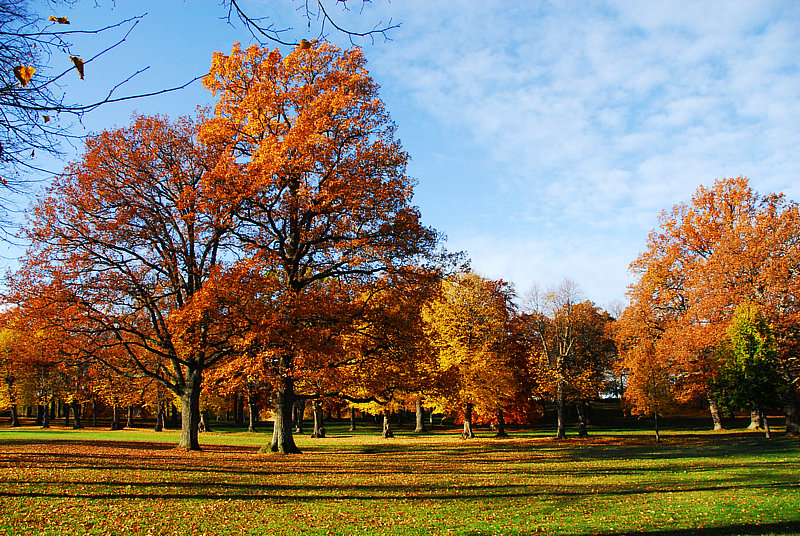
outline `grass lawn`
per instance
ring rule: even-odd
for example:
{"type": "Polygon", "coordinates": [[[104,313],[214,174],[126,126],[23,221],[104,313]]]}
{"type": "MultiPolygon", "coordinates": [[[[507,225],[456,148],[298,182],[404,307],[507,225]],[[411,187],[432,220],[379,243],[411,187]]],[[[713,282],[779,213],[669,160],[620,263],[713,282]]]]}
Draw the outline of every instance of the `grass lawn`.
{"type": "Polygon", "coordinates": [[[371,428],[354,435],[335,425],[324,440],[298,436],[302,456],[257,455],[256,450],[268,440],[268,434],[226,431],[201,434],[203,452],[187,453],[173,449],[179,438],[176,432],[157,433],[141,429],[115,431],[55,428],[0,428],[0,534],[466,534],[642,534],[665,535],[800,534],[800,440],[781,436],[767,441],[761,433],[740,431],[717,433],[693,431],[667,432],[662,444],[655,444],[650,433],[638,431],[604,432],[587,439],[553,440],[543,433],[517,432],[511,439],[499,441],[488,437],[462,442],[455,431],[383,440],[371,428]]]}

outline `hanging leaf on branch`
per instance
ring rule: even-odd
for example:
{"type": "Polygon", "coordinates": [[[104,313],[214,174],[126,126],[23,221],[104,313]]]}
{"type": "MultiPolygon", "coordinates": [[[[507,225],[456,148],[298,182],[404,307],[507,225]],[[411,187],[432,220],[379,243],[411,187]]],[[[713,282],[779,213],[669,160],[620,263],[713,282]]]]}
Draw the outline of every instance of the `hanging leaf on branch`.
{"type": "Polygon", "coordinates": [[[36,70],[34,67],[21,65],[13,68],[14,75],[24,88],[28,83],[32,77],[36,70]]]}
{"type": "Polygon", "coordinates": [[[70,58],[75,67],[79,74],[80,79],[84,80],[84,63],[82,59],[76,56],[70,56],[70,58]]]}
{"type": "Polygon", "coordinates": [[[65,17],[58,17],[50,15],[48,18],[49,21],[57,22],[59,24],[70,24],[69,20],[65,17]]]}

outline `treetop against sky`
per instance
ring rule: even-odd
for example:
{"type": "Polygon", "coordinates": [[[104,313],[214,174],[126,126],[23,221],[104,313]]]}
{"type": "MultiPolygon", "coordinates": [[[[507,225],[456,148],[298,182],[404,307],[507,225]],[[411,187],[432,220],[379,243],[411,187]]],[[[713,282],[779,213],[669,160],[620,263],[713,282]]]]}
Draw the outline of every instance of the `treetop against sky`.
{"type": "MultiPolygon", "coordinates": [[[[475,269],[489,277],[509,279],[524,289],[536,280],[550,286],[566,276],[580,283],[588,296],[602,304],[623,298],[630,277],[627,269],[656,225],[659,212],[690,196],[700,184],[710,185],[716,178],[746,175],[757,192],[783,192],[791,199],[799,199],[797,148],[800,144],[800,75],[795,62],[800,53],[800,5],[789,1],[680,3],[593,2],[588,5],[458,1],[443,3],[375,0],[364,7],[351,1],[348,13],[334,2],[326,4],[343,25],[363,31],[388,20],[402,25],[386,34],[392,39],[358,40],[405,149],[410,153],[409,173],[419,181],[414,202],[420,206],[424,222],[449,236],[449,249],[467,251],[475,269]]],[[[121,45],[85,66],[85,77],[65,80],[64,89],[69,101],[86,102],[105,95],[108,89],[143,68],[149,67],[122,87],[127,95],[179,85],[209,71],[213,52],[230,53],[234,42],[251,43],[250,32],[225,20],[227,10],[217,2],[193,3],[155,1],[121,2],[102,1],[67,4],[30,3],[41,16],[68,16],[71,29],[95,28],[146,13],[121,45]]],[[[193,114],[197,106],[214,106],[214,97],[197,82],[179,92],[109,105],[86,116],[74,132],[86,133],[129,124],[132,113],[178,115],[193,114]]],[[[239,4],[254,16],[269,15],[275,28],[290,28],[287,37],[318,38],[318,24],[309,24],[292,2],[267,3],[247,0],[239,4]]],[[[122,36],[75,36],[72,51],[89,58],[122,36]]],[[[64,162],[41,157],[35,163],[57,171],[64,162]]],[[[351,46],[346,37],[331,30],[329,38],[342,47],[351,46]]],[[[83,150],[64,146],[69,161],[83,150]]],[[[13,266],[13,250],[2,263],[13,266]]],[[[49,68],[60,73],[57,56],[49,68]]]]}

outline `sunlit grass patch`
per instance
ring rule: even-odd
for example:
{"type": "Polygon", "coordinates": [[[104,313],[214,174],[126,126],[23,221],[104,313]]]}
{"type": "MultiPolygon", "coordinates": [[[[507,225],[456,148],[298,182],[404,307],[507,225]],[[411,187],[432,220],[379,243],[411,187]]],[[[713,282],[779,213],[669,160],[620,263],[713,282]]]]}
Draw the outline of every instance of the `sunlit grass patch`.
{"type": "Polygon", "coordinates": [[[648,435],[612,434],[559,442],[538,434],[523,434],[503,442],[486,437],[464,442],[453,434],[403,435],[388,441],[373,434],[350,434],[337,429],[327,439],[297,438],[304,455],[257,455],[258,447],[270,438],[268,433],[222,432],[203,434],[204,451],[187,453],[174,448],[178,436],[141,430],[119,432],[0,429],[0,532],[7,534],[386,534],[517,534],[546,533],[581,534],[800,534],[800,442],[791,438],[766,439],[751,433],[675,434],[659,445],[648,435]]]}

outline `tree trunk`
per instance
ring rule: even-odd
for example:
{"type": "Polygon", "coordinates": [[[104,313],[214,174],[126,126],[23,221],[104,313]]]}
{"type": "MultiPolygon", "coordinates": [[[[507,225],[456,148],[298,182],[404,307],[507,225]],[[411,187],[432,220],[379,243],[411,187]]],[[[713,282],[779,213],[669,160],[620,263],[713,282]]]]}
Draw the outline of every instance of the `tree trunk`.
{"type": "Polygon", "coordinates": [[[97,404],[96,395],[93,393],[91,398],[92,402],[92,425],[93,427],[97,427],[97,404]]]}
{"type": "Polygon", "coordinates": [[[203,410],[200,414],[200,430],[204,432],[212,432],[213,430],[211,429],[209,424],[210,420],[208,414],[208,410],[203,410]]]}
{"type": "Polygon", "coordinates": [[[324,421],[323,408],[321,403],[318,399],[314,399],[312,403],[314,419],[313,431],[311,435],[312,438],[324,438],[326,431],[324,425],[324,421]]]}
{"type": "Polygon", "coordinates": [[[760,421],[765,431],[765,436],[767,439],[771,439],[771,432],[766,414],[763,410],[759,409],[758,408],[757,413],[760,421]]]}
{"type": "Polygon", "coordinates": [[[658,424],[658,413],[656,410],[654,413],[654,425],[656,441],[658,443],[660,443],[659,422],[658,424]]]}
{"type": "Polygon", "coordinates": [[[128,406],[126,427],[130,429],[134,427],[134,419],[135,409],[134,405],[129,405],[131,406],[128,406]]]}
{"type": "Polygon", "coordinates": [[[178,448],[194,451],[200,449],[198,436],[201,417],[200,406],[200,399],[202,379],[202,373],[195,369],[187,371],[185,384],[183,386],[179,395],[181,402],[181,436],[178,448]]]}
{"type": "Polygon", "coordinates": [[[16,404],[12,404],[10,408],[11,412],[11,422],[10,426],[13,427],[19,427],[20,425],[19,419],[18,417],[17,406],[16,404]]]}
{"type": "Polygon", "coordinates": [[[390,418],[391,412],[387,409],[383,409],[382,413],[383,417],[383,421],[382,436],[385,439],[393,438],[394,436],[391,426],[390,418]]]}
{"type": "Polygon", "coordinates": [[[351,406],[349,409],[349,414],[350,426],[349,431],[356,431],[356,427],[355,412],[354,408],[351,406]]]}
{"type": "Polygon", "coordinates": [[[721,412],[717,404],[714,400],[709,400],[709,409],[711,416],[713,424],[713,431],[725,430],[724,429],[721,412]]]}
{"type": "Polygon", "coordinates": [[[59,401],[59,415],[65,418],[65,428],[69,428],[71,425],[71,419],[70,408],[69,404],[64,403],[63,405],[61,401],[59,401]]]}
{"type": "Polygon", "coordinates": [[[757,410],[751,410],[751,420],[750,424],[747,429],[752,430],[764,429],[764,425],[763,420],[759,411],[757,410]]]}
{"type": "Polygon", "coordinates": [[[505,429],[505,422],[504,413],[502,407],[497,406],[496,415],[496,431],[495,438],[505,438],[509,436],[505,429]]]}
{"type": "Polygon", "coordinates": [[[247,399],[248,405],[248,413],[249,417],[248,426],[248,432],[255,432],[257,428],[258,418],[258,410],[255,395],[248,395],[247,399]]]}
{"type": "Polygon", "coordinates": [[[51,415],[49,410],[48,409],[49,404],[44,406],[45,410],[44,409],[43,416],[42,427],[45,428],[49,428],[50,426],[51,415]]]}
{"type": "MultiPolygon", "coordinates": [[[[284,454],[297,454],[302,453],[293,440],[292,431],[292,411],[295,399],[293,378],[287,376],[282,379],[276,393],[276,402],[273,434],[272,439],[267,449],[272,452],[284,454]]],[[[291,358],[284,357],[282,360],[285,369],[291,369],[291,358]]]]}
{"type": "Polygon", "coordinates": [[[473,405],[472,403],[467,403],[464,410],[464,422],[462,435],[462,439],[471,439],[475,437],[475,435],[472,429],[473,405]]]}
{"type": "Polygon", "coordinates": [[[415,407],[416,425],[414,433],[423,433],[427,431],[424,425],[424,409],[422,404],[420,400],[415,401],[415,407]]]}
{"type": "Polygon", "coordinates": [[[157,410],[156,423],[154,430],[160,433],[164,429],[165,423],[165,410],[163,401],[159,401],[157,406],[157,410]]]}
{"type": "Polygon", "coordinates": [[[433,430],[434,426],[434,411],[432,408],[430,413],[429,420],[429,425],[431,430],[433,430]]]}
{"type": "Polygon", "coordinates": [[[118,415],[118,409],[116,403],[114,403],[113,406],[112,415],[111,430],[118,430],[122,428],[119,422],[118,415]]]}
{"type": "Polygon", "coordinates": [[[575,406],[578,420],[578,437],[588,437],[587,420],[586,418],[585,405],[583,401],[577,401],[575,406]]]}
{"type": "Polygon", "coordinates": [[[35,425],[38,426],[42,426],[44,421],[44,419],[45,409],[43,405],[39,404],[38,406],[37,404],[37,412],[35,421],[35,425]]]}
{"type": "Polygon", "coordinates": [[[244,399],[240,394],[236,394],[234,400],[234,418],[236,426],[242,426],[244,423],[244,399]]]}
{"type": "Polygon", "coordinates": [[[303,427],[304,416],[306,405],[306,399],[302,397],[297,397],[292,407],[292,419],[294,426],[294,433],[299,434],[304,434],[303,427]]]}
{"type": "Polygon", "coordinates": [[[82,429],[83,427],[81,420],[81,403],[76,400],[73,400],[70,405],[72,413],[73,423],[73,429],[82,429]]]}
{"type": "Polygon", "coordinates": [[[566,400],[563,391],[564,385],[562,381],[558,382],[557,395],[557,432],[556,439],[566,439],[565,423],[566,415],[566,400]]]}
{"type": "Polygon", "coordinates": [[[785,430],[787,435],[795,436],[800,435],[800,412],[798,408],[797,394],[795,388],[791,385],[789,385],[782,395],[785,420],[785,430]]]}

